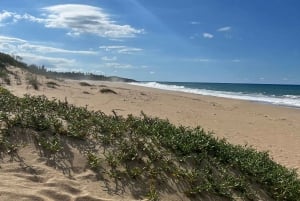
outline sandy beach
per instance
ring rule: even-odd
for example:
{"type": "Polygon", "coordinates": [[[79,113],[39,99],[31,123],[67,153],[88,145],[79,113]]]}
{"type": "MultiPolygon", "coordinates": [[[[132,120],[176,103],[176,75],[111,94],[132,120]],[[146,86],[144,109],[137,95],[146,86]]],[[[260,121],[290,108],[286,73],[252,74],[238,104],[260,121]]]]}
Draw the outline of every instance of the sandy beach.
{"type": "MultiPolygon", "coordinates": [[[[65,101],[78,106],[86,106],[92,110],[100,110],[108,114],[112,114],[112,110],[121,115],[140,115],[141,111],[151,116],[166,119],[177,125],[189,126],[193,127],[200,126],[206,130],[213,132],[216,137],[225,138],[231,143],[252,146],[261,151],[268,151],[273,159],[277,162],[289,168],[300,168],[300,109],[246,101],[199,95],[161,90],[131,85],[126,83],[92,81],[54,80],[59,86],[55,88],[49,88],[46,83],[53,80],[47,79],[43,77],[38,77],[41,85],[39,90],[35,90],[26,84],[18,85],[7,86],[16,96],[22,96],[27,93],[34,95],[44,95],[50,99],[55,98],[65,101]],[[117,94],[99,92],[104,88],[109,88],[116,92],[117,94]],[[92,86],[81,86],[80,82],[88,83],[92,86]]],[[[25,81],[25,73],[18,72],[19,75],[23,75],[25,81]]]]}
{"type": "MultiPolygon", "coordinates": [[[[21,97],[25,94],[38,95],[44,95],[50,99],[58,99],[79,106],[86,107],[91,110],[100,110],[107,114],[112,114],[112,110],[121,115],[132,114],[138,116],[143,112],[150,116],[166,119],[175,124],[191,127],[201,126],[207,131],[212,132],[215,137],[227,139],[230,143],[251,146],[261,151],[268,151],[275,161],[289,168],[300,168],[300,137],[299,133],[300,127],[300,109],[284,107],[253,102],[174,92],[142,87],[124,83],[92,81],[56,80],[40,76],[36,77],[40,84],[38,90],[27,84],[28,73],[16,68],[9,68],[9,70],[20,76],[21,84],[12,78],[11,86],[4,86],[15,95],[21,97]]],[[[81,201],[110,200],[135,200],[130,194],[109,194],[102,188],[103,184],[97,181],[96,175],[90,170],[85,170],[86,159],[73,152],[74,159],[72,164],[78,172],[72,171],[68,174],[60,170],[55,170],[46,165],[32,145],[23,149],[20,155],[27,162],[21,166],[19,160],[11,163],[9,158],[4,159],[1,169],[5,174],[0,175],[0,200],[72,200],[81,201]],[[31,167],[38,172],[33,173],[31,167]]],[[[179,195],[172,196],[168,195],[162,196],[163,200],[182,200],[179,195]]]]}

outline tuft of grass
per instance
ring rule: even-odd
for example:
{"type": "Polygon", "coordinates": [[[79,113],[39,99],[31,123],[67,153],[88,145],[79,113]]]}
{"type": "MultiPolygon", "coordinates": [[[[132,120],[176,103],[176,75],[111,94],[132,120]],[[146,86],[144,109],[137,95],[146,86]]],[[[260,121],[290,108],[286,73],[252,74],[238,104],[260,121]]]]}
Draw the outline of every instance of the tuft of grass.
{"type": "Polygon", "coordinates": [[[86,91],[81,92],[84,94],[90,94],[90,92],[86,91]]]}
{"type": "Polygon", "coordinates": [[[39,86],[41,85],[38,80],[37,77],[38,76],[31,76],[33,75],[27,77],[28,84],[32,86],[35,90],[39,90],[39,86]]]}
{"type": "Polygon", "coordinates": [[[116,92],[111,89],[107,88],[100,89],[100,92],[103,93],[108,93],[117,94],[117,92],[116,92]]]}
{"type": "Polygon", "coordinates": [[[51,81],[50,81],[46,83],[47,87],[52,88],[56,88],[60,86],[60,85],[55,82],[51,81]]]}
{"type": "Polygon", "coordinates": [[[93,153],[89,152],[87,155],[88,165],[89,165],[91,169],[96,170],[100,168],[100,158],[99,158],[93,153]]]}
{"type": "Polygon", "coordinates": [[[10,85],[11,85],[11,81],[9,77],[8,72],[5,68],[1,69],[0,70],[0,77],[4,82],[5,84],[10,85]]]}

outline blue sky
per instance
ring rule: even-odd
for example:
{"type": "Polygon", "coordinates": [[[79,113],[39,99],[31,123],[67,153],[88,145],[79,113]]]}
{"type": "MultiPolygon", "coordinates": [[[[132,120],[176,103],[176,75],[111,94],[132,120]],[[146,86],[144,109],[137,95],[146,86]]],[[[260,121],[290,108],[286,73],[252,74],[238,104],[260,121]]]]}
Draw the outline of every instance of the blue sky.
{"type": "Polygon", "coordinates": [[[29,64],[45,65],[49,69],[59,71],[79,71],[127,77],[142,81],[181,81],[214,82],[267,83],[300,84],[300,1],[296,0],[199,0],[100,0],[54,0],[50,1],[32,0],[12,0],[0,2],[0,51],[21,56],[29,64]]]}

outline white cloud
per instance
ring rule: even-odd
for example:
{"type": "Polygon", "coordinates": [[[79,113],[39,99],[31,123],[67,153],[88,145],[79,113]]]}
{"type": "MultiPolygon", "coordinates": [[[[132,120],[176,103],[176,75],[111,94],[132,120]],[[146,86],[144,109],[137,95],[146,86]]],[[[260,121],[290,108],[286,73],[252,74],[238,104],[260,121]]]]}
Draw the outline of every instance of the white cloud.
{"type": "Polygon", "coordinates": [[[78,32],[68,32],[66,35],[70,36],[74,38],[79,37],[81,34],[78,32]]]}
{"type": "Polygon", "coordinates": [[[144,29],[136,29],[129,25],[120,25],[111,19],[110,15],[104,12],[102,8],[87,5],[75,4],[63,4],[43,8],[45,18],[43,22],[47,28],[58,28],[70,30],[67,35],[75,36],[85,33],[93,34],[97,35],[101,37],[114,38],[125,38],[134,37],[138,34],[144,33],[144,29]]]}
{"type": "Polygon", "coordinates": [[[238,63],[242,61],[239,59],[234,59],[233,58],[232,62],[238,63]]]}
{"type": "Polygon", "coordinates": [[[126,46],[122,46],[113,45],[109,46],[102,46],[98,47],[101,49],[105,49],[105,51],[109,51],[113,50],[118,49],[126,48],[126,46]]]}
{"type": "Polygon", "coordinates": [[[182,60],[182,61],[189,62],[212,62],[217,61],[212,59],[206,58],[185,58],[183,59],[182,60]]]}
{"type": "Polygon", "coordinates": [[[115,52],[123,54],[131,54],[143,51],[143,49],[139,48],[131,47],[123,46],[119,46],[115,45],[117,46],[111,45],[113,46],[101,46],[98,48],[103,49],[108,52],[115,52]]]}
{"type": "Polygon", "coordinates": [[[106,67],[118,69],[130,69],[135,68],[130,64],[123,64],[115,62],[110,62],[108,63],[103,64],[106,66],[104,67],[106,67]]]}
{"type": "Polygon", "coordinates": [[[103,61],[116,61],[117,59],[117,57],[116,56],[110,57],[105,56],[101,58],[103,61]]]}
{"type": "Polygon", "coordinates": [[[203,33],[202,35],[204,38],[211,39],[215,36],[214,35],[209,33],[203,33]]]}
{"type": "Polygon", "coordinates": [[[191,21],[190,24],[195,25],[197,25],[201,23],[197,21],[196,21],[191,21]]]}
{"type": "Polygon", "coordinates": [[[225,26],[227,27],[222,27],[218,29],[217,30],[217,31],[222,32],[226,32],[231,30],[231,27],[229,26],[225,26]]]}
{"type": "Polygon", "coordinates": [[[72,37],[77,37],[84,33],[93,34],[102,37],[111,38],[109,39],[129,38],[134,37],[138,34],[144,33],[144,29],[137,29],[128,24],[122,25],[118,24],[116,21],[112,20],[110,15],[104,12],[103,8],[80,4],[61,4],[42,8],[42,18],[39,18],[26,13],[22,15],[16,13],[5,11],[0,12],[0,23],[3,21],[11,18],[11,22],[17,22],[21,20],[44,24],[48,28],[65,29],[68,31],[66,34],[72,37]]]}
{"type": "Polygon", "coordinates": [[[12,17],[13,17],[14,13],[3,10],[0,14],[0,22],[1,22],[12,17]]]}
{"type": "Polygon", "coordinates": [[[152,75],[156,73],[153,71],[148,72],[152,75]]]}
{"type": "Polygon", "coordinates": [[[45,19],[35,17],[31,15],[26,13],[27,14],[21,15],[13,12],[9,12],[4,10],[1,12],[0,13],[0,22],[10,19],[14,23],[18,22],[20,20],[28,20],[26,21],[36,22],[40,23],[45,22],[45,19]]]}
{"type": "Polygon", "coordinates": [[[138,48],[126,47],[128,48],[125,48],[118,50],[118,53],[129,54],[131,54],[142,51],[144,49],[138,48]]]}

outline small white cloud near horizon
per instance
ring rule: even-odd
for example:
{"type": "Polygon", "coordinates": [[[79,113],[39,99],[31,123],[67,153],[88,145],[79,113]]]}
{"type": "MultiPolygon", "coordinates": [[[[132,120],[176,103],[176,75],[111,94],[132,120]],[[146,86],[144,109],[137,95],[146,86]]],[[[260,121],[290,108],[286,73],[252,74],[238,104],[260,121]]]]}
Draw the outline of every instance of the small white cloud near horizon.
{"type": "Polygon", "coordinates": [[[101,46],[98,48],[103,49],[108,52],[114,52],[122,54],[132,54],[143,51],[143,49],[134,47],[130,47],[122,45],[123,46],[117,45],[109,45],[107,46],[103,45],[105,46],[101,46]]]}
{"type": "Polygon", "coordinates": [[[202,35],[204,38],[211,39],[215,36],[214,35],[210,33],[203,33],[202,35]]]}
{"type": "Polygon", "coordinates": [[[219,32],[226,32],[231,30],[231,27],[229,26],[224,26],[226,27],[222,27],[216,30],[219,32]]]}
{"type": "Polygon", "coordinates": [[[106,61],[116,61],[117,59],[117,57],[116,56],[110,57],[105,56],[101,58],[101,60],[106,61]]]}
{"type": "Polygon", "coordinates": [[[195,25],[199,25],[201,23],[197,21],[191,21],[190,24],[195,25]]]}
{"type": "Polygon", "coordinates": [[[125,64],[114,62],[107,62],[109,63],[105,63],[104,66],[107,67],[117,69],[133,69],[134,67],[130,64],[125,64]]]}
{"type": "Polygon", "coordinates": [[[154,71],[150,71],[150,72],[148,73],[152,75],[156,73],[154,71]]]}
{"type": "Polygon", "coordinates": [[[212,59],[206,58],[185,58],[183,59],[182,60],[182,61],[189,62],[210,62],[217,61],[212,59]]]}
{"type": "Polygon", "coordinates": [[[241,62],[241,60],[239,59],[233,59],[232,62],[237,63],[241,62]]]}

